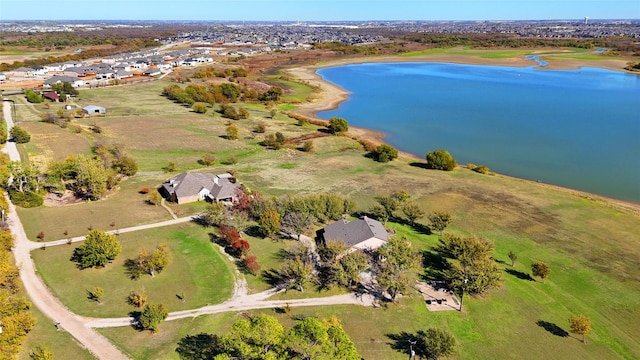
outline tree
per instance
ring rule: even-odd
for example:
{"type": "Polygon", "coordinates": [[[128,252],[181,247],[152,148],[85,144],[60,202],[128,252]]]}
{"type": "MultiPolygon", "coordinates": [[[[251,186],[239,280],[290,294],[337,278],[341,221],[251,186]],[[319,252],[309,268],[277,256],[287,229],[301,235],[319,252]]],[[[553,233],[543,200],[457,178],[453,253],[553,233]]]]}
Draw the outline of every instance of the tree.
{"type": "Polygon", "coordinates": [[[369,259],[362,251],[354,251],[343,255],[336,263],[334,259],[336,265],[333,272],[335,280],[338,285],[351,289],[355,288],[360,282],[360,274],[365,271],[366,271],[369,266],[369,259]]]}
{"type": "Polygon", "coordinates": [[[459,290],[464,288],[464,292],[480,294],[499,285],[501,278],[501,270],[492,258],[494,250],[493,243],[485,239],[473,237],[461,237],[445,233],[440,239],[440,242],[436,249],[446,261],[448,267],[444,273],[445,277],[450,283],[452,287],[459,290]]]}
{"type": "Polygon", "coordinates": [[[163,173],[168,173],[177,171],[177,167],[176,163],[172,161],[168,161],[167,165],[161,169],[165,172],[163,173]]]}
{"type": "Polygon", "coordinates": [[[107,183],[109,175],[101,160],[84,155],[79,155],[75,157],[75,168],[76,174],[75,191],[84,195],[91,199],[98,199],[105,195],[108,192],[107,183]]]}
{"type": "Polygon", "coordinates": [[[439,149],[426,154],[427,166],[432,169],[450,171],[454,169],[457,165],[456,161],[449,152],[443,149],[439,149]]]}
{"type": "Polygon", "coordinates": [[[116,258],[122,252],[122,246],[114,234],[108,234],[102,230],[91,230],[87,235],[85,240],[79,247],[75,249],[72,258],[72,260],[78,263],[78,267],[82,269],[93,267],[103,267],[116,258]]]}
{"type": "Polygon", "coordinates": [[[42,103],[44,100],[44,98],[38,93],[33,90],[29,89],[25,91],[25,96],[28,102],[33,103],[42,103]]]}
{"type": "Polygon", "coordinates": [[[447,331],[436,328],[429,328],[424,331],[419,331],[418,336],[417,353],[429,359],[437,359],[444,356],[452,355],[455,351],[456,345],[456,341],[452,334],[447,331]]]}
{"type": "Polygon", "coordinates": [[[164,320],[168,317],[168,312],[166,308],[163,304],[146,304],[138,319],[140,328],[143,330],[149,330],[154,333],[158,331],[158,325],[164,320]]]}
{"type": "Polygon", "coordinates": [[[228,333],[221,338],[222,347],[229,356],[241,359],[282,359],[283,351],[283,344],[285,337],[285,332],[284,328],[275,317],[263,314],[259,315],[238,319],[232,326],[228,333]]]}
{"type": "Polygon", "coordinates": [[[281,224],[280,214],[276,211],[266,211],[259,216],[258,223],[261,233],[266,237],[270,237],[277,233],[280,228],[281,224]]]}
{"type": "Polygon", "coordinates": [[[143,292],[145,291],[131,291],[128,296],[127,299],[127,303],[138,308],[142,308],[147,302],[147,295],[143,292]]]}
{"type": "Polygon", "coordinates": [[[297,211],[293,212],[286,213],[282,220],[281,226],[282,230],[286,232],[291,234],[296,235],[298,242],[302,234],[310,230],[315,223],[315,218],[308,214],[301,212],[297,211]]]}
{"type": "Polygon", "coordinates": [[[303,293],[305,283],[311,278],[313,267],[301,256],[296,256],[295,258],[287,260],[280,271],[282,278],[287,281],[288,288],[292,289],[296,289],[303,293]]]}
{"type": "Polygon", "coordinates": [[[380,144],[372,153],[374,159],[379,162],[384,163],[394,160],[398,157],[398,151],[393,146],[385,144],[380,144]]]}
{"type": "Polygon", "coordinates": [[[451,213],[445,211],[441,211],[435,210],[428,217],[430,223],[429,227],[432,232],[437,232],[441,235],[444,230],[452,223],[453,217],[451,213]]]}
{"type": "Polygon", "coordinates": [[[136,174],[138,170],[138,165],[136,161],[131,157],[127,155],[123,155],[118,159],[114,160],[111,166],[114,170],[121,174],[128,176],[132,176],[136,174]]]}
{"type": "Polygon", "coordinates": [[[551,270],[549,266],[545,263],[543,262],[537,261],[532,264],[531,268],[533,276],[539,277],[542,279],[543,283],[545,283],[545,279],[549,276],[551,270]]]}
{"type": "Polygon", "coordinates": [[[148,198],[148,202],[153,205],[157,205],[161,203],[162,199],[162,197],[158,191],[153,191],[149,193],[148,198]]]}
{"type": "Polygon", "coordinates": [[[329,121],[329,130],[334,134],[341,134],[348,131],[349,126],[347,121],[345,119],[337,117],[332,117],[329,121]]]}
{"type": "Polygon", "coordinates": [[[167,244],[163,243],[158,245],[155,249],[151,251],[143,248],[138,251],[138,256],[134,259],[127,261],[126,265],[131,277],[135,279],[139,278],[141,274],[146,273],[154,277],[156,273],[160,273],[171,261],[171,254],[168,249],[167,244]]]}
{"type": "Polygon", "coordinates": [[[29,358],[32,360],[54,360],[54,354],[50,351],[44,346],[43,345],[39,345],[29,354],[29,358]]]}
{"type": "Polygon", "coordinates": [[[261,95],[259,99],[262,101],[269,102],[269,101],[274,102],[278,102],[282,96],[284,92],[282,88],[273,86],[275,87],[270,87],[265,93],[261,94],[261,95]]]}
{"type": "Polygon", "coordinates": [[[229,125],[226,129],[226,136],[228,140],[237,140],[239,137],[239,131],[237,126],[233,125],[229,125]]]}
{"type": "Polygon", "coordinates": [[[339,324],[333,324],[327,321],[321,321],[313,317],[307,317],[295,325],[288,333],[286,339],[287,346],[292,353],[292,358],[297,359],[332,360],[332,359],[355,360],[361,359],[360,355],[357,351],[354,344],[339,324]]]}
{"type": "Polygon", "coordinates": [[[416,220],[421,217],[424,216],[424,212],[416,202],[412,201],[404,204],[402,208],[402,212],[407,218],[409,222],[412,226],[415,225],[416,220]]]}
{"type": "Polygon", "coordinates": [[[202,157],[200,161],[201,164],[207,166],[211,166],[215,164],[215,160],[216,160],[215,154],[211,153],[205,153],[202,157]]]}
{"type": "Polygon", "coordinates": [[[24,129],[23,128],[18,126],[13,126],[10,131],[10,135],[14,142],[18,144],[28,143],[31,139],[31,135],[24,129]]]}
{"type": "Polygon", "coordinates": [[[569,319],[571,333],[572,332],[582,336],[582,342],[586,345],[586,335],[590,332],[591,328],[591,319],[582,314],[574,316],[569,319]]]}
{"type": "Polygon", "coordinates": [[[222,202],[214,202],[210,203],[205,207],[205,211],[202,215],[202,219],[206,225],[215,226],[225,225],[229,223],[229,215],[225,206],[222,202]]]}
{"type": "Polygon", "coordinates": [[[515,263],[516,259],[517,261],[517,256],[514,252],[510,251],[509,250],[508,256],[511,261],[511,266],[513,267],[515,263]]]}
{"type": "Polygon", "coordinates": [[[422,258],[420,253],[413,250],[410,243],[405,237],[401,238],[392,237],[381,247],[377,251],[379,259],[385,259],[377,262],[375,272],[376,278],[382,290],[388,294],[392,302],[395,302],[397,296],[407,291],[415,281],[416,273],[420,267],[422,262],[422,258]]]}

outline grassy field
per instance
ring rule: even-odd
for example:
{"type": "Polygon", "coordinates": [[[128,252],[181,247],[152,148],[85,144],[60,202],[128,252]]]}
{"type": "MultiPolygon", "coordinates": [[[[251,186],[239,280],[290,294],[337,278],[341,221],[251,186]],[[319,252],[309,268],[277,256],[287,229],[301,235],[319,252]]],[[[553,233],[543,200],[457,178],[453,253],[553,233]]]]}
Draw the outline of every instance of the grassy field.
{"type": "Polygon", "coordinates": [[[145,291],[150,303],[162,303],[171,311],[189,309],[222,302],[230,297],[233,287],[233,275],[230,263],[222,257],[216,246],[211,243],[207,230],[190,223],[164,228],[159,228],[131,233],[123,233],[118,238],[123,246],[123,253],[105,268],[78,270],[73,262],[69,260],[77,245],[51,247],[44,250],[37,250],[32,253],[38,272],[57,297],[72,311],[81,315],[97,317],[123,317],[135,309],[125,303],[130,291],[145,291]],[[172,261],[166,269],[154,277],[146,275],[137,280],[132,280],[127,276],[124,265],[125,260],[134,258],[141,248],[151,249],[161,243],[166,243],[172,255],[172,261]],[[96,286],[101,287],[105,290],[104,300],[99,304],[88,299],[87,292],[96,286]],[[184,297],[184,301],[179,300],[178,296],[184,297]]]}
{"type": "Polygon", "coordinates": [[[97,359],[90,352],[76,342],[70,334],[63,330],[57,330],[52,321],[41,313],[37,308],[33,307],[31,311],[36,319],[36,326],[28,335],[17,358],[19,360],[31,360],[30,353],[35,350],[37,346],[43,346],[54,354],[56,359],[92,360],[97,359]]]}
{"type": "MultiPolygon", "coordinates": [[[[429,313],[418,296],[405,297],[398,305],[377,309],[348,306],[296,309],[293,314],[338,315],[366,359],[402,359],[408,356],[392,349],[389,336],[404,331],[413,332],[431,325],[450,329],[459,342],[458,359],[640,358],[640,267],[639,214],[613,205],[594,196],[561,191],[545,185],[498,175],[488,176],[460,168],[452,172],[424,170],[423,161],[404,157],[383,165],[366,157],[361,145],[350,139],[332,136],[314,139],[314,153],[304,153],[294,149],[264,150],[258,145],[264,135],[252,131],[259,122],[267,124],[267,134],[279,131],[289,138],[318,132],[317,126],[298,126],[296,121],[281,115],[269,119],[264,108],[250,105],[251,119],[233,121],[209,114],[200,115],[159,96],[163,82],[139,85],[81,91],[81,101],[109,107],[105,118],[78,120],[86,125],[95,120],[103,129],[104,139],[121,143],[138,160],[142,171],[157,171],[169,161],[176,161],[180,170],[204,168],[196,162],[204,152],[215,152],[218,161],[210,171],[235,171],[239,181],[265,195],[335,193],[354,199],[361,211],[372,206],[374,197],[398,189],[406,189],[424,211],[445,210],[454,214],[454,223],[448,231],[490,238],[496,245],[496,260],[506,262],[509,250],[518,254],[515,270],[527,274],[534,260],[547,262],[553,271],[545,284],[521,279],[505,272],[503,286],[484,297],[470,299],[464,312],[429,313]],[[593,319],[593,329],[586,346],[571,336],[557,336],[537,324],[540,320],[568,330],[568,317],[582,312],[593,319]],[[242,138],[234,142],[221,137],[228,123],[240,126],[242,138]],[[234,156],[235,163],[224,161],[234,156]]],[[[58,208],[19,209],[20,216],[30,237],[43,230],[47,240],[62,238],[65,229],[72,235],[85,235],[88,225],[109,229],[112,222],[118,227],[169,219],[165,209],[144,204],[145,197],[136,192],[143,186],[157,186],[171,174],[134,176],[121,184],[121,189],[104,201],[58,208]]],[[[74,271],[86,278],[60,297],[70,308],[85,307],[81,312],[110,312],[122,317],[129,309],[122,298],[130,289],[122,284],[139,284],[125,278],[121,266],[113,264],[103,270],[77,271],[68,259],[73,248],[65,246],[32,253],[43,274],[74,271]],[[101,306],[89,302],[83,292],[101,283],[110,299],[101,306]],[[123,294],[110,293],[112,286],[123,294]]],[[[227,314],[161,324],[160,334],[139,333],[129,328],[99,330],[137,359],[178,359],[173,349],[182,336],[201,332],[224,333],[234,315],[227,314]]],[[[278,251],[294,243],[249,239],[263,269],[278,266],[278,251]]],[[[55,157],[65,149],[46,139],[46,124],[29,124],[36,134],[28,156],[55,157]]],[[[426,250],[438,240],[405,226],[393,225],[399,236],[404,234],[419,247],[426,250]]],[[[160,238],[179,243],[176,232],[157,231],[142,237],[154,246],[160,238]]],[[[163,295],[171,309],[195,307],[192,303],[180,304],[175,298],[175,289],[163,295]]],[[[182,230],[200,241],[206,241],[206,229],[192,228],[182,230]]],[[[252,292],[267,288],[259,278],[248,277],[252,292]]],[[[62,141],[67,133],[63,130],[52,130],[51,136],[62,141]]],[[[201,209],[202,203],[178,209],[194,213],[201,209]]],[[[61,279],[46,280],[56,289],[61,279]]],[[[84,149],[83,141],[75,140],[77,149],[84,149]]],[[[138,244],[126,250],[135,254],[138,244]]],[[[201,295],[190,295],[193,302],[201,295]]],[[[25,107],[18,107],[18,112],[29,110],[25,107]]],[[[425,152],[432,150],[426,143],[425,152]]]]}

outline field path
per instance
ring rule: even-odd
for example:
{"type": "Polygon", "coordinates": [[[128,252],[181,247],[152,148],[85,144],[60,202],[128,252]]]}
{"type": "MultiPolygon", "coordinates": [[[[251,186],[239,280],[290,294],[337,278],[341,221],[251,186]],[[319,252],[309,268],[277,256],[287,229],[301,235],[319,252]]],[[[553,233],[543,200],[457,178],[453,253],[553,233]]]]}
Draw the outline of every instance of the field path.
{"type": "MultiPolygon", "coordinates": [[[[7,219],[15,239],[14,254],[23,284],[34,305],[44,313],[55,324],[69,333],[81,344],[100,359],[109,360],[129,359],[125,355],[104,337],[92,328],[97,328],[131,326],[136,320],[130,317],[116,318],[94,318],[84,317],[74,314],[59,301],[37,275],[34,263],[30,255],[32,250],[46,246],[56,246],[85,240],[84,236],[45,242],[33,242],[28,239],[13,204],[9,202],[9,211],[7,219]]],[[[375,299],[369,295],[358,295],[351,293],[326,297],[286,300],[266,300],[280,291],[272,289],[255,294],[248,295],[246,281],[242,278],[237,278],[233,296],[223,303],[190,310],[177,311],[169,314],[167,321],[223,312],[282,307],[324,306],[342,304],[352,304],[371,306],[375,305],[375,299]]],[[[194,217],[188,216],[155,223],[142,225],[110,231],[110,233],[123,233],[178,224],[193,221],[194,217]]],[[[21,161],[15,142],[7,142],[1,151],[8,154],[12,161],[21,161]]],[[[3,108],[4,116],[8,132],[13,126],[11,112],[13,103],[5,101],[3,108]]],[[[314,245],[312,239],[302,235],[301,240],[310,246],[314,245]]]]}

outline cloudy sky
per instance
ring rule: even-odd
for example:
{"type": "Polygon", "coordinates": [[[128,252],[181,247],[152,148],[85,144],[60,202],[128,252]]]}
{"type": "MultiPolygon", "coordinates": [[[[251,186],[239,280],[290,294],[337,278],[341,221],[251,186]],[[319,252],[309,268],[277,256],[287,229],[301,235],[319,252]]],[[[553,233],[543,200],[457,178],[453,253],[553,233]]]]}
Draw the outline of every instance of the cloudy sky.
{"type": "Polygon", "coordinates": [[[344,0],[340,1],[326,0],[45,0],[0,0],[0,21],[15,20],[181,20],[314,21],[363,20],[523,20],[578,19],[588,16],[592,19],[640,19],[640,0],[421,0],[344,0]]]}

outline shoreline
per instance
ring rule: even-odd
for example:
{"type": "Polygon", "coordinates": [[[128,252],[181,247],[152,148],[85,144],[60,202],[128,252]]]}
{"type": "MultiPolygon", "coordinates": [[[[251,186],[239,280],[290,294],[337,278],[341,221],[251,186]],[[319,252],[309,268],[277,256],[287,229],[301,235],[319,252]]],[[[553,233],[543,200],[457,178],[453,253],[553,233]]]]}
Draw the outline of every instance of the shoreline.
{"type": "MultiPolygon", "coordinates": [[[[450,55],[422,55],[404,58],[396,57],[347,58],[313,65],[285,68],[283,71],[319,90],[313,97],[311,101],[300,105],[293,112],[297,114],[320,120],[325,120],[317,117],[318,112],[337,109],[341,103],[349,99],[350,92],[337,85],[324,80],[316,71],[320,69],[345,65],[371,63],[429,62],[439,62],[474,65],[525,67],[536,66],[538,62],[524,57],[496,59],[489,59],[470,56],[450,55]]],[[[499,176],[514,179],[550,188],[584,198],[602,202],[606,204],[634,212],[636,215],[640,215],[640,204],[632,201],[612,198],[576,189],[500,174],[495,174],[499,176]]],[[[587,66],[619,71],[624,71],[620,65],[626,61],[617,59],[605,60],[600,60],[596,62],[574,59],[562,59],[562,61],[553,61],[542,69],[557,70],[567,70],[576,69],[587,66]]],[[[349,133],[373,142],[377,144],[383,144],[386,134],[376,130],[360,127],[356,127],[349,125],[349,133]]],[[[424,159],[411,153],[399,151],[400,156],[414,160],[424,161],[424,159]]]]}

